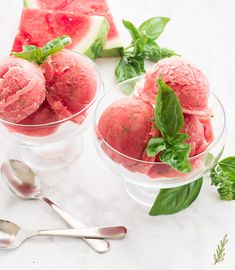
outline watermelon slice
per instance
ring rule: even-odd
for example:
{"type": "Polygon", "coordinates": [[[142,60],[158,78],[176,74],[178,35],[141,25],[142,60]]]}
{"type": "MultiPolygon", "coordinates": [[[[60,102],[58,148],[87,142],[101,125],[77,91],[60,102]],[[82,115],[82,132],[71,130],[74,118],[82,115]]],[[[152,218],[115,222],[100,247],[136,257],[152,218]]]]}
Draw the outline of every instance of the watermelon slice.
{"type": "Polygon", "coordinates": [[[91,16],[83,15],[73,12],[69,12],[47,10],[33,9],[27,8],[23,10],[20,24],[19,31],[15,39],[12,51],[18,52],[22,50],[22,45],[35,45],[41,47],[45,45],[49,41],[59,36],[66,34],[72,38],[72,44],[67,47],[75,51],[83,53],[94,60],[102,54],[102,50],[108,34],[109,26],[107,20],[101,16],[91,16]]]}
{"type": "Polygon", "coordinates": [[[116,27],[108,5],[106,1],[107,0],[51,0],[24,0],[26,7],[57,10],[82,13],[88,15],[92,15],[105,16],[109,23],[110,29],[108,35],[108,39],[105,44],[102,56],[105,57],[119,56],[122,50],[122,44],[116,27]]]}

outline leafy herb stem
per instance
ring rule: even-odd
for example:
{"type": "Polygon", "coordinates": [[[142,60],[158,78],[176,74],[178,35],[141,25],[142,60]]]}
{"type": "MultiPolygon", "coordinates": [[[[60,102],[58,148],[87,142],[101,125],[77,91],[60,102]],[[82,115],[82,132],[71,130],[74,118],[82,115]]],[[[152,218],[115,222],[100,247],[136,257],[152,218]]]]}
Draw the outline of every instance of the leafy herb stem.
{"type": "Polygon", "coordinates": [[[223,239],[223,240],[220,241],[219,245],[218,245],[215,253],[214,254],[214,265],[216,265],[216,264],[221,262],[224,261],[225,255],[225,247],[229,240],[228,239],[227,234],[226,234],[223,239]]]}

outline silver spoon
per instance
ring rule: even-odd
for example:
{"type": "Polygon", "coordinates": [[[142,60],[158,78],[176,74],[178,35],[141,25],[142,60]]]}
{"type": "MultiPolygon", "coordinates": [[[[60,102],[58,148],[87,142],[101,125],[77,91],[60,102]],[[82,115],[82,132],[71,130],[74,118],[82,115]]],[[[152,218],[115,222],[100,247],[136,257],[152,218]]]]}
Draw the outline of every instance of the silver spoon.
{"type": "Polygon", "coordinates": [[[0,220],[0,249],[11,249],[16,248],[22,244],[26,240],[32,237],[39,236],[62,236],[66,237],[87,238],[94,238],[101,239],[99,238],[114,239],[121,239],[125,238],[127,232],[125,228],[121,226],[119,227],[105,227],[89,228],[57,230],[50,230],[30,231],[26,231],[22,229],[17,225],[10,221],[0,220]]]}
{"type": "MultiPolygon", "coordinates": [[[[19,197],[26,199],[35,199],[40,200],[44,202],[53,208],[57,213],[70,227],[75,228],[86,228],[82,223],[71,216],[56,205],[49,199],[42,195],[40,188],[40,181],[32,169],[25,164],[20,161],[16,160],[9,160],[4,162],[1,168],[1,172],[3,180],[4,180],[12,192],[19,197]]],[[[109,250],[110,245],[108,241],[101,239],[90,239],[82,238],[89,246],[99,253],[103,253],[109,250]]]]}

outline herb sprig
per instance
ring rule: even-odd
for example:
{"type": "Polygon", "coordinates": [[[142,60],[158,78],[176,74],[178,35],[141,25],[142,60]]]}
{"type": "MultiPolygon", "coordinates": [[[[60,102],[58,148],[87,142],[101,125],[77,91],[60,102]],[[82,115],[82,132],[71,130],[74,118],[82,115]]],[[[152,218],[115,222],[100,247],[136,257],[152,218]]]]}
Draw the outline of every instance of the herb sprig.
{"type": "Polygon", "coordinates": [[[131,44],[123,50],[123,54],[121,59],[117,65],[115,69],[115,79],[118,83],[126,80],[140,75],[145,72],[144,61],[145,59],[150,61],[157,62],[162,59],[163,59],[177,54],[173,51],[165,48],[161,48],[155,41],[161,34],[164,30],[166,25],[170,19],[166,17],[154,17],[145,21],[137,28],[134,24],[127,20],[123,20],[124,27],[128,30],[131,36],[132,40],[131,44]]]}
{"type": "Polygon", "coordinates": [[[186,173],[191,171],[191,165],[189,159],[190,145],[184,142],[189,138],[188,134],[180,133],[184,125],[184,118],[181,106],[178,98],[174,91],[161,79],[159,77],[158,82],[158,94],[156,99],[155,114],[154,118],[161,133],[162,137],[160,138],[152,138],[149,142],[146,151],[149,157],[155,156],[160,153],[159,157],[161,161],[166,163],[176,170],[182,173],[186,173]]]}
{"type": "Polygon", "coordinates": [[[220,241],[219,245],[218,245],[215,253],[214,254],[214,265],[216,265],[216,264],[221,262],[224,261],[225,255],[225,247],[229,240],[228,239],[227,234],[226,234],[223,239],[223,240],[220,241]]]}
{"type": "Polygon", "coordinates": [[[211,184],[217,187],[218,192],[222,200],[235,200],[235,157],[231,156],[224,159],[217,163],[215,167],[211,170],[211,184]]]}
{"type": "Polygon", "coordinates": [[[24,45],[23,47],[23,51],[21,52],[12,52],[11,54],[19,58],[20,58],[33,62],[38,65],[40,65],[44,63],[50,55],[52,55],[64,49],[64,47],[70,44],[71,44],[72,41],[70,37],[71,36],[65,35],[58,37],[50,41],[44,46],[42,48],[32,45],[24,45]]]}

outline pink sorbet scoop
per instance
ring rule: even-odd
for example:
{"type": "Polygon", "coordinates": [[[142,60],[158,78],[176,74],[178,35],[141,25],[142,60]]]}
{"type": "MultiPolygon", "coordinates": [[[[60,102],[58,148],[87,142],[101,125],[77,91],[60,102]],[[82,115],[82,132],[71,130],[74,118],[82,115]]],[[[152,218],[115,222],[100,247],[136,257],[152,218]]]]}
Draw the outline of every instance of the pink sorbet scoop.
{"type": "MultiPolygon", "coordinates": [[[[73,115],[79,112],[87,106],[94,98],[96,94],[97,88],[97,77],[94,68],[89,61],[82,56],[76,53],[65,50],[51,56],[49,59],[43,66],[45,70],[46,85],[47,91],[47,98],[48,102],[58,117],[62,119],[73,115]]],[[[75,122],[79,122],[83,119],[78,119],[74,120],[75,122]]]]}
{"type": "Polygon", "coordinates": [[[25,60],[13,57],[10,57],[4,60],[1,60],[0,65],[0,118],[7,121],[14,123],[18,123],[37,110],[44,100],[46,91],[45,86],[45,80],[41,69],[32,63],[25,60]]]}
{"type": "Polygon", "coordinates": [[[105,110],[100,118],[97,130],[98,136],[105,141],[103,145],[104,151],[115,161],[130,169],[128,170],[135,171],[144,172],[149,169],[144,164],[133,159],[148,161],[153,161],[155,157],[151,158],[147,157],[146,150],[148,142],[153,136],[157,136],[158,132],[152,128],[153,123],[152,121],[154,113],[153,107],[139,98],[125,98],[118,100],[112,104],[105,110]],[[113,151],[109,146],[111,146],[114,150],[113,151]],[[106,143],[110,145],[106,146],[106,143]],[[124,155],[129,157],[122,156],[124,155]]]}
{"type": "Polygon", "coordinates": [[[143,87],[140,87],[139,92],[140,96],[146,101],[155,104],[156,100],[157,90],[157,78],[161,77],[165,82],[169,86],[174,90],[178,97],[180,101],[184,113],[192,114],[200,116],[207,116],[211,113],[208,107],[209,89],[209,84],[207,79],[200,69],[199,69],[193,64],[189,61],[183,58],[179,57],[170,57],[172,58],[167,58],[160,61],[154,65],[152,70],[146,74],[143,87]]]}

